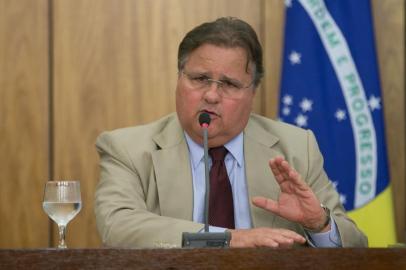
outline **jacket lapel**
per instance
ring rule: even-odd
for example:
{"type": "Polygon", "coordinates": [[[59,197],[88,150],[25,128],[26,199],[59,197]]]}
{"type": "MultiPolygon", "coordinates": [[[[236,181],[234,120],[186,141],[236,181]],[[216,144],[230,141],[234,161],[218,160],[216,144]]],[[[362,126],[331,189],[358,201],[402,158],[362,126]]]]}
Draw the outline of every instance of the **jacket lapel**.
{"type": "MultiPolygon", "coordinates": [[[[254,196],[261,196],[275,200],[277,200],[280,192],[280,188],[273,175],[267,162],[272,158],[280,154],[271,147],[276,144],[279,139],[263,129],[258,123],[251,118],[244,132],[244,144],[245,164],[246,178],[248,189],[248,193],[250,201],[254,196]]],[[[269,227],[274,225],[276,215],[267,211],[261,209],[255,206],[250,202],[250,207],[253,225],[255,227],[269,227]]]]}
{"type": "Polygon", "coordinates": [[[188,149],[184,136],[183,131],[177,119],[176,114],[169,119],[167,126],[163,128],[162,132],[155,136],[153,139],[158,146],[158,150],[152,153],[152,157],[158,192],[161,215],[187,220],[192,220],[193,212],[193,194],[192,179],[188,149]]]}

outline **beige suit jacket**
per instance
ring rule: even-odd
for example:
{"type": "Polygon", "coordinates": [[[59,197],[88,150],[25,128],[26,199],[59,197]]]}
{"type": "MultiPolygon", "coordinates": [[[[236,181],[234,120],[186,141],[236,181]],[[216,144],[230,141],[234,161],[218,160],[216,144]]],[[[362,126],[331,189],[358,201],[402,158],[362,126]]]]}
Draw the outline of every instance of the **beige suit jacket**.
{"type": "MultiPolygon", "coordinates": [[[[187,144],[176,114],[172,114],[148,125],[126,128],[103,133],[98,137],[96,145],[100,156],[100,181],[97,188],[95,200],[95,210],[98,229],[105,245],[125,247],[181,247],[181,232],[196,232],[202,229],[203,225],[192,221],[193,207],[193,198],[192,177],[187,144]]],[[[339,201],[339,196],[323,170],[323,160],[312,132],[301,129],[252,114],[244,132],[244,149],[246,176],[249,197],[262,196],[277,200],[280,189],[268,165],[269,159],[278,156],[283,156],[302,176],[322,203],[330,209],[337,225],[343,246],[367,246],[366,238],[346,215],[339,201]]],[[[286,228],[304,235],[304,230],[299,224],[293,223],[252,205],[250,207],[252,223],[254,227],[286,228]]]]}

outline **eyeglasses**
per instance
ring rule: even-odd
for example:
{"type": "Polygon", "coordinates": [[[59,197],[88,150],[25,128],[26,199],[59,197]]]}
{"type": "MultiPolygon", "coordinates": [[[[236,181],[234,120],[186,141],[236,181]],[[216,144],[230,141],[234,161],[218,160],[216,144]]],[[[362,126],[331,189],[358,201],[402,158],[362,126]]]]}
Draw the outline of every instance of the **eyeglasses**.
{"type": "Polygon", "coordinates": [[[253,82],[246,86],[242,83],[236,80],[231,79],[227,79],[217,80],[211,78],[204,74],[198,73],[190,73],[183,70],[181,72],[187,79],[190,88],[197,90],[207,91],[210,87],[212,83],[216,83],[218,86],[218,90],[220,95],[225,98],[237,99],[242,98],[244,94],[244,89],[253,87],[253,82]]]}

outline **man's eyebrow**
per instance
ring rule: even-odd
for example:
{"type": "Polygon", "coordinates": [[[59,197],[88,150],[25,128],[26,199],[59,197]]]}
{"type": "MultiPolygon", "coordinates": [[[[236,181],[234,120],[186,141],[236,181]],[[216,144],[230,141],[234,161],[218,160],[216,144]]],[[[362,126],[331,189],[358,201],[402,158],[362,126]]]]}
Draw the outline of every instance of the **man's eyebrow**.
{"type": "Polygon", "coordinates": [[[196,75],[201,75],[210,76],[211,74],[212,73],[208,71],[196,70],[194,71],[190,71],[191,74],[196,75]]]}
{"type": "MultiPolygon", "coordinates": [[[[191,75],[198,75],[207,76],[211,78],[213,78],[213,75],[211,71],[196,70],[194,71],[190,71],[191,75]]],[[[239,80],[235,78],[230,77],[224,74],[222,74],[219,78],[219,80],[226,80],[235,83],[241,84],[240,80],[239,80]]]]}
{"type": "Polygon", "coordinates": [[[237,79],[229,77],[226,75],[222,75],[220,78],[220,80],[227,80],[231,82],[239,83],[241,82],[237,79]]]}

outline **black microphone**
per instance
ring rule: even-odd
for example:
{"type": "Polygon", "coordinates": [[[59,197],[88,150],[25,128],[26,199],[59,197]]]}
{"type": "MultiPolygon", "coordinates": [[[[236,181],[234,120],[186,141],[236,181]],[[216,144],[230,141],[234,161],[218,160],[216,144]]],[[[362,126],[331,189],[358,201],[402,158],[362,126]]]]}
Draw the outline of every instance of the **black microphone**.
{"type": "Polygon", "coordinates": [[[209,114],[204,112],[199,115],[199,123],[202,127],[207,129],[210,124],[211,120],[210,116],[209,114]]]}
{"type": "Polygon", "coordinates": [[[231,238],[231,234],[228,230],[222,233],[209,233],[209,223],[208,219],[209,207],[210,179],[209,181],[208,143],[208,128],[210,124],[211,120],[210,115],[204,112],[199,115],[199,123],[202,127],[203,131],[204,162],[205,168],[205,197],[204,220],[204,232],[196,233],[182,232],[182,247],[196,248],[211,247],[228,247],[230,243],[231,238]]]}

